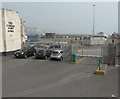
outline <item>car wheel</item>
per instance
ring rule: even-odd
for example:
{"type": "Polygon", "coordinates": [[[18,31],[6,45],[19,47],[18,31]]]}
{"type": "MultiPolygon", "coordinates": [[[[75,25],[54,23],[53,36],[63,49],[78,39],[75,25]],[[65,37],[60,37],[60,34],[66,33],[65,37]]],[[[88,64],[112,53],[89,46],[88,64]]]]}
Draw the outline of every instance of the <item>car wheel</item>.
{"type": "Polygon", "coordinates": [[[61,57],[60,60],[61,61],[64,59],[61,57]]]}
{"type": "Polygon", "coordinates": [[[45,56],[45,59],[47,59],[47,56],[45,56]]]}
{"type": "Polygon", "coordinates": [[[24,55],[25,60],[27,57],[27,55],[24,55]]]}

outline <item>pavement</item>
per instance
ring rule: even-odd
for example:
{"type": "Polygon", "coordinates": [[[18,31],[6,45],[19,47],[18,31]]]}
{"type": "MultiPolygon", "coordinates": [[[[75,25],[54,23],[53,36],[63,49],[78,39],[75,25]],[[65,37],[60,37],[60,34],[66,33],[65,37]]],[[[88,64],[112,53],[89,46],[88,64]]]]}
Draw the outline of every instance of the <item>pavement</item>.
{"type": "Polygon", "coordinates": [[[98,58],[96,58],[86,57],[84,60],[77,64],[71,64],[65,61],[55,61],[40,59],[37,60],[33,57],[29,57],[26,59],[17,59],[13,56],[2,57],[2,91],[3,97],[111,97],[112,95],[117,96],[118,96],[118,67],[112,66],[108,67],[106,75],[100,75],[94,74],[95,71],[98,65],[98,58]]]}

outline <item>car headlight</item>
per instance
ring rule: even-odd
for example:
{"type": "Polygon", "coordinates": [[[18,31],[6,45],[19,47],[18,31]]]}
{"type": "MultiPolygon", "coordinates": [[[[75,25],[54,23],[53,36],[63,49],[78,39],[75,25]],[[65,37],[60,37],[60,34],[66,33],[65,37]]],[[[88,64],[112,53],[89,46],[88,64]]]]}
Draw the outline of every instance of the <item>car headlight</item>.
{"type": "Polygon", "coordinates": [[[25,54],[23,52],[20,54],[25,54]]]}

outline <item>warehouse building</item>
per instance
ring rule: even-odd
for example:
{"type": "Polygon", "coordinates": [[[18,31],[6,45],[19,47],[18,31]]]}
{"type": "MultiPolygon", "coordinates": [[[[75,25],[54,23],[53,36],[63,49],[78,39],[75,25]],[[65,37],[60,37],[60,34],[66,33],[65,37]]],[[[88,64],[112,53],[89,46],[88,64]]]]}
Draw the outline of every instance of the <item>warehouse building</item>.
{"type": "Polygon", "coordinates": [[[46,37],[53,37],[51,38],[55,37],[55,33],[46,33],[46,37]]]}
{"type": "Polygon", "coordinates": [[[106,35],[102,32],[99,33],[95,35],[89,36],[84,37],[83,40],[84,45],[99,45],[104,44],[108,37],[107,35],[106,35]]]}
{"type": "Polygon", "coordinates": [[[25,22],[21,19],[19,17],[18,12],[14,10],[4,9],[0,9],[0,29],[1,27],[0,32],[0,53],[12,52],[21,48],[23,44],[23,42],[24,44],[26,40],[25,31],[25,22]]]}

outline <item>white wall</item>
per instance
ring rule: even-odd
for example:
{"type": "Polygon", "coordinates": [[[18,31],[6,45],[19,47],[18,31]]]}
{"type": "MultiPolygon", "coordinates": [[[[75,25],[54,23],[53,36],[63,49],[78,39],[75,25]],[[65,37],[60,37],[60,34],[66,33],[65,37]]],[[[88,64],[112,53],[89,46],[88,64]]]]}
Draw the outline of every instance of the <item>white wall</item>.
{"type": "Polygon", "coordinates": [[[92,38],[91,41],[91,45],[104,44],[105,42],[105,38],[92,38]]]}
{"type": "Polygon", "coordinates": [[[17,15],[19,14],[15,12],[17,11],[11,10],[13,11],[6,10],[6,17],[5,21],[6,31],[6,46],[7,44],[6,48],[6,52],[10,51],[14,51],[14,50],[22,48],[21,47],[21,40],[20,25],[21,25],[19,16],[17,15]],[[13,30],[15,32],[8,32],[9,30],[7,26],[8,24],[8,22],[12,22],[12,26],[13,24],[15,26],[13,30]]]}
{"type": "Polygon", "coordinates": [[[2,10],[0,10],[0,52],[3,52],[3,46],[2,33],[2,10]]]}
{"type": "MultiPolygon", "coordinates": [[[[3,29],[5,29],[5,34],[3,30],[1,32],[1,28],[0,31],[0,45],[1,46],[3,45],[4,48],[2,49],[1,48],[0,46],[0,50],[0,52],[7,52],[16,50],[21,48],[22,41],[21,36],[22,38],[21,33],[21,21],[19,17],[17,12],[14,10],[12,10],[4,9],[4,19],[3,17],[4,21],[4,25],[5,24],[3,29]],[[5,43],[1,40],[4,39],[4,37],[2,37],[2,34],[6,35],[5,36],[5,43]],[[5,45],[3,44],[6,44],[6,51],[4,50],[5,48],[5,45]]],[[[1,20],[1,15],[2,17],[1,13],[2,9],[0,9],[0,27],[2,27],[1,24],[3,24],[1,20]]]]}

